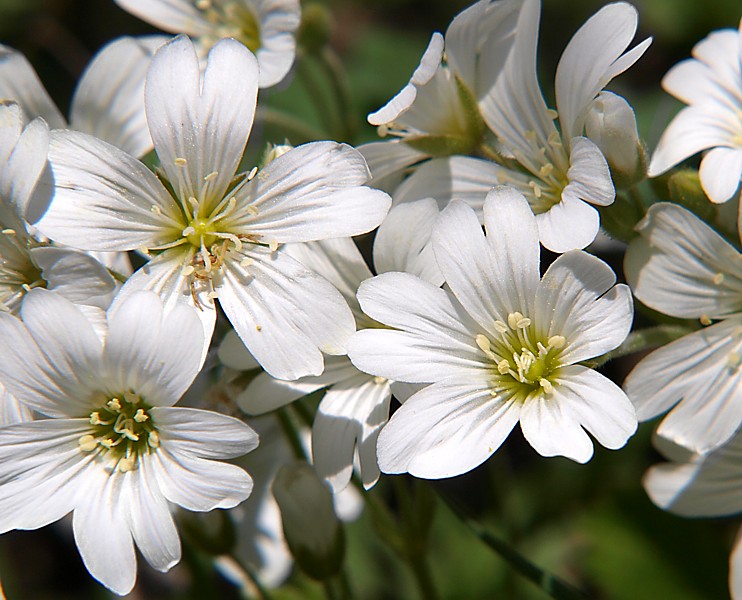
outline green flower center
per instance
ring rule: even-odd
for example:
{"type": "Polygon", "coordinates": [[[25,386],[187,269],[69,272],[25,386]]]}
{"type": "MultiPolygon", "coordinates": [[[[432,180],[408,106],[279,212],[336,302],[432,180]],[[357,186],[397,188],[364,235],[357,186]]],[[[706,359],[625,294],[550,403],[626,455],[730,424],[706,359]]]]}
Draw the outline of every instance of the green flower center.
{"type": "Polygon", "coordinates": [[[8,228],[0,230],[0,311],[16,313],[25,294],[32,289],[38,287],[46,287],[47,283],[43,278],[41,271],[33,261],[30,252],[31,248],[42,244],[37,243],[22,232],[17,232],[13,229],[8,228]]]}
{"type": "Polygon", "coordinates": [[[516,311],[508,315],[507,323],[496,321],[494,327],[499,335],[491,339],[481,334],[476,336],[475,341],[478,347],[493,364],[493,374],[491,392],[493,396],[506,394],[522,402],[534,394],[552,395],[555,384],[554,380],[561,365],[560,352],[567,340],[559,334],[540,340],[531,319],[516,311]]]}
{"type": "Polygon", "coordinates": [[[250,8],[243,3],[226,0],[198,0],[196,7],[202,11],[205,19],[215,26],[214,38],[213,43],[224,37],[233,37],[242,43],[254,53],[261,47],[261,35],[259,18],[250,8]]]}
{"type": "Polygon", "coordinates": [[[131,392],[126,392],[119,397],[113,397],[99,408],[90,413],[89,421],[91,428],[89,433],[79,438],[79,446],[84,453],[97,452],[112,460],[117,470],[123,472],[136,470],[140,457],[156,450],[160,445],[160,438],[156,427],[148,411],[152,408],[141,400],[140,396],[131,392]]]}

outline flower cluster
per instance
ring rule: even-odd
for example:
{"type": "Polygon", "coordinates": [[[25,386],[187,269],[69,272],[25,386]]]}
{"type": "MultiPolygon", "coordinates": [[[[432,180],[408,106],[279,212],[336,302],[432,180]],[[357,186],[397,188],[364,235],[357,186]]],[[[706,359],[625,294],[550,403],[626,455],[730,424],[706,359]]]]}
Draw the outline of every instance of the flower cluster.
{"type": "MultiPolygon", "coordinates": [[[[655,435],[675,464],[652,468],[644,483],[656,504],[683,514],[715,515],[739,512],[742,345],[742,264],[737,243],[712,205],[737,195],[742,169],[742,30],[716,32],[694,48],[695,58],[674,67],[662,84],[687,104],[669,125],[649,161],[629,101],[605,88],[647,52],[651,38],[631,47],[639,14],[628,2],[609,3],[586,21],[567,44],[555,72],[555,108],[549,108],[537,78],[539,0],[480,0],[454,18],[444,35],[435,32],[407,86],[367,119],[382,139],[359,145],[317,139],[294,146],[286,139],[262,140],[267,113],[260,90],[291,79],[293,63],[315,53],[333,74],[339,65],[312,44],[296,49],[314,21],[301,19],[299,0],[115,0],[122,8],[176,36],[123,37],[103,48],[86,69],[72,101],[69,121],[62,116],[22,53],[0,45],[0,392],[0,532],[43,527],[71,514],[75,542],[89,574],[118,595],[128,594],[136,584],[136,548],[153,568],[166,572],[180,560],[179,509],[202,512],[225,508],[233,539],[212,552],[221,571],[232,580],[276,586],[288,576],[292,559],[311,577],[327,581],[340,571],[345,540],[341,521],[358,517],[362,496],[387,473],[439,480],[471,472],[499,450],[517,427],[537,455],[587,463],[598,446],[620,450],[643,422],[668,411],[655,435]],[[599,369],[607,360],[658,344],[644,329],[633,332],[634,302],[678,320],[671,341],[641,359],[621,386],[599,369]],[[656,181],[663,197],[649,196],[643,180],[663,174],[702,150],[695,209],[673,173],[656,181]],[[600,222],[609,233],[625,232],[624,284],[598,255],[600,222]]],[[[742,599],[742,549],[733,554],[732,593],[742,599]]]]}

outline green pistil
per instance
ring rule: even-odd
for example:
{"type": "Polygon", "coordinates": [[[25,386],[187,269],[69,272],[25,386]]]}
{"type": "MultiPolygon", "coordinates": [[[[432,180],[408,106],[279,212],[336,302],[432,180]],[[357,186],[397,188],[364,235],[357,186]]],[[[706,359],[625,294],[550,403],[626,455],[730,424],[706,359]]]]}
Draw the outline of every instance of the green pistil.
{"type": "Polygon", "coordinates": [[[89,422],[91,426],[90,433],[79,438],[79,444],[82,451],[87,452],[97,451],[111,459],[119,471],[124,472],[135,470],[140,456],[156,450],[160,444],[160,438],[156,427],[148,413],[151,407],[142,401],[138,395],[130,392],[126,392],[119,397],[113,397],[99,408],[90,413],[89,422]]]}
{"type": "Polygon", "coordinates": [[[552,395],[554,387],[552,380],[560,367],[559,355],[566,342],[563,336],[556,335],[542,341],[535,338],[530,319],[515,311],[508,316],[508,323],[497,321],[494,328],[501,334],[493,340],[484,335],[477,335],[475,339],[476,344],[493,363],[494,376],[492,390],[493,395],[498,395],[503,390],[518,390],[517,395],[523,400],[534,392],[552,395]]]}

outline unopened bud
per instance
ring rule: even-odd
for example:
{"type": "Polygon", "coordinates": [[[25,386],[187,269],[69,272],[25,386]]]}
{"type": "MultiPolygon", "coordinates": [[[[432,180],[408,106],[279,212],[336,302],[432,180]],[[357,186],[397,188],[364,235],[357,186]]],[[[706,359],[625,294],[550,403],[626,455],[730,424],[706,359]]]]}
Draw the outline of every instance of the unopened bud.
{"type": "Polygon", "coordinates": [[[599,147],[609,164],[615,185],[620,188],[629,187],[646,177],[646,151],[639,137],[634,110],[624,98],[610,92],[601,92],[592,103],[586,115],[585,126],[587,137],[599,147]]]}
{"type": "Polygon", "coordinates": [[[716,206],[710,202],[703,189],[700,181],[698,172],[694,169],[682,169],[671,174],[667,180],[667,186],[670,200],[690,210],[702,219],[708,221],[712,221],[716,213],[716,206]]]}
{"type": "Polygon", "coordinates": [[[331,15],[325,6],[317,3],[312,3],[303,7],[302,12],[302,17],[297,36],[299,46],[309,54],[318,54],[329,43],[332,30],[332,20],[331,15]]]}
{"type": "Polygon", "coordinates": [[[280,508],[285,539],[298,565],[310,576],[319,580],[324,580],[336,574],[342,566],[345,549],[344,529],[334,511],[332,494],[328,486],[320,480],[311,466],[304,461],[282,466],[278,472],[272,486],[273,494],[280,508]]]}

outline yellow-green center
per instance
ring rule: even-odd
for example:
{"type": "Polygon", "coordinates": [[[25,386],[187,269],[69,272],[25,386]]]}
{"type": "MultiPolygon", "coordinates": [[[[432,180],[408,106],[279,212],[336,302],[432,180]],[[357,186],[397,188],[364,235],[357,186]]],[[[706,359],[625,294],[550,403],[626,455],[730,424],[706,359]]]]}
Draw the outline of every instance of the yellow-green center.
{"type": "Polygon", "coordinates": [[[565,338],[559,334],[540,339],[530,318],[516,312],[508,315],[507,323],[500,321],[495,321],[494,328],[499,335],[488,337],[482,334],[476,336],[475,341],[478,347],[493,364],[491,391],[493,396],[504,394],[521,401],[534,394],[553,394],[555,380],[561,363],[560,358],[561,350],[566,344],[565,338]]]}
{"type": "Polygon", "coordinates": [[[82,452],[98,452],[112,461],[118,471],[123,472],[136,470],[140,457],[156,450],[160,444],[159,433],[149,413],[151,406],[142,401],[140,396],[131,392],[126,392],[113,397],[89,414],[90,432],[78,439],[82,452]]]}

